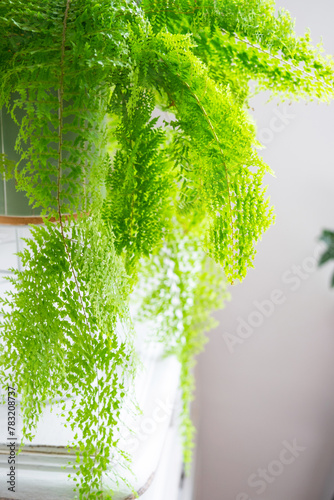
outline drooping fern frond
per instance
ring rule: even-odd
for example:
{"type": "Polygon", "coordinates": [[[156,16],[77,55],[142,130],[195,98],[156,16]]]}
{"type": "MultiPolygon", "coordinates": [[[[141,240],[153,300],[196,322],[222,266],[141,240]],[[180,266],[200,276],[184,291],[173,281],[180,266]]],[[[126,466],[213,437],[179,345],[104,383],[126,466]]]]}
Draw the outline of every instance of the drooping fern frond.
{"type": "MultiPolygon", "coordinates": [[[[268,48],[263,49],[260,44],[251,42],[247,39],[217,28],[211,37],[204,30],[195,38],[197,43],[196,53],[208,64],[212,77],[218,81],[229,81],[236,97],[242,96],[246,101],[249,91],[247,87],[248,82],[252,80],[257,83],[257,91],[269,89],[273,95],[278,95],[284,98],[297,98],[312,99],[316,98],[327,102],[333,95],[334,88],[332,83],[334,66],[330,58],[323,58],[320,49],[311,56],[305,57],[309,64],[304,64],[301,50],[298,57],[292,58],[271,52],[268,48]]],[[[305,39],[309,41],[307,34],[305,39]]]]}
{"type": "Polygon", "coordinates": [[[269,169],[258,156],[255,149],[256,141],[254,128],[243,108],[234,100],[233,95],[227,86],[218,85],[208,76],[207,69],[192,53],[189,37],[164,34],[156,37],[155,42],[152,46],[152,55],[155,59],[148,71],[148,79],[163,90],[172,104],[176,119],[172,125],[188,139],[188,147],[193,157],[192,172],[197,181],[196,186],[198,200],[208,217],[208,231],[206,243],[209,254],[223,266],[229,280],[241,279],[245,276],[247,268],[251,265],[255,253],[254,244],[272,221],[272,213],[269,208],[262,182],[263,176],[269,169]]]}
{"type": "Polygon", "coordinates": [[[125,250],[128,262],[133,262],[143,255],[148,256],[156,245],[160,245],[163,237],[166,232],[172,210],[171,199],[171,192],[173,188],[173,178],[170,171],[170,167],[163,152],[165,137],[164,131],[160,128],[155,127],[158,118],[150,119],[154,108],[154,97],[144,89],[140,89],[133,102],[133,92],[123,91],[116,86],[113,97],[113,109],[120,109],[121,120],[116,132],[119,147],[108,173],[106,181],[107,192],[103,209],[104,218],[111,223],[116,238],[114,242],[119,253],[125,250]]]}
{"type": "Polygon", "coordinates": [[[322,56],[323,49],[320,44],[316,47],[312,45],[309,32],[302,36],[297,36],[294,27],[294,21],[288,11],[280,8],[277,13],[274,0],[254,0],[247,2],[240,0],[198,0],[194,2],[186,0],[157,0],[153,2],[144,0],[143,8],[157,32],[163,32],[166,25],[169,32],[175,34],[191,34],[197,45],[195,52],[206,64],[214,70],[218,80],[229,81],[238,85],[238,93],[246,99],[248,93],[244,86],[251,77],[260,84],[259,89],[270,88],[274,93],[281,92],[289,96],[327,100],[333,98],[333,84],[334,64],[332,56],[322,56]]]}
{"type": "Polygon", "coordinates": [[[201,246],[197,237],[184,235],[180,226],[160,251],[149,261],[142,262],[141,272],[135,294],[138,305],[138,319],[144,321],[150,327],[152,336],[165,344],[167,353],[176,355],[181,363],[181,380],[180,384],[182,392],[181,427],[184,446],[184,458],[187,466],[190,466],[193,446],[194,430],[190,417],[190,404],[193,398],[194,384],[193,370],[195,363],[195,357],[202,349],[207,340],[205,333],[217,325],[211,314],[215,309],[221,309],[228,296],[226,292],[226,280],[222,271],[213,261],[207,257],[201,246]]]}
{"type": "Polygon", "coordinates": [[[48,401],[52,404],[56,398],[70,398],[70,408],[66,415],[68,422],[79,437],[72,445],[77,452],[78,490],[81,498],[92,498],[100,494],[102,473],[107,470],[113,451],[117,449],[117,433],[120,425],[119,418],[129,378],[135,367],[131,343],[131,325],[127,310],[129,283],[124,272],[123,264],[111,244],[113,238],[111,233],[100,220],[85,218],[75,223],[67,223],[64,229],[66,249],[61,231],[50,223],[32,230],[33,239],[28,239],[21,255],[24,271],[13,270],[14,276],[8,279],[15,288],[1,302],[4,316],[1,325],[2,342],[0,351],[1,385],[11,381],[20,391],[22,397],[21,412],[23,420],[23,438],[30,438],[36,426],[44,406],[48,401]],[[75,270],[75,280],[71,269],[68,253],[75,270]],[[124,323],[123,335],[116,323],[124,323]]]}

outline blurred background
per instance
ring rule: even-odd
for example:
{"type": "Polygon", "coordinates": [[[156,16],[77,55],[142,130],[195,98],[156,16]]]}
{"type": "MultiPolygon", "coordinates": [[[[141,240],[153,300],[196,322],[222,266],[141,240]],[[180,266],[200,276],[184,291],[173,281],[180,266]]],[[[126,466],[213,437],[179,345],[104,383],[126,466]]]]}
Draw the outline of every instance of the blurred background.
{"type": "MultiPolygon", "coordinates": [[[[221,326],[209,334],[210,341],[198,359],[197,372],[197,393],[194,411],[198,429],[195,484],[195,500],[332,500],[334,492],[334,290],[329,287],[334,266],[317,267],[318,256],[325,247],[317,240],[324,228],[334,229],[334,106],[325,104],[267,101],[269,95],[262,95],[252,99],[253,115],[257,123],[259,140],[267,146],[261,153],[275,173],[277,178],[267,176],[268,193],[276,210],[276,223],[265,235],[259,245],[255,265],[242,284],[230,288],[231,300],[223,311],[216,314],[221,326]]],[[[318,43],[322,36],[326,52],[334,55],[334,0],[277,0],[277,7],[286,7],[296,19],[297,33],[302,35],[309,26],[313,42],[318,43]]]]}

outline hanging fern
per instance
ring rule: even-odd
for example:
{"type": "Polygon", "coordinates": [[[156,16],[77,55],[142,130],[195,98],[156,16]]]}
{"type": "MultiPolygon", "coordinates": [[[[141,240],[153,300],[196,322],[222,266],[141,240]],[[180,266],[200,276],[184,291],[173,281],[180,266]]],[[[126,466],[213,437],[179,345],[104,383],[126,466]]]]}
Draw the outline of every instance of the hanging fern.
{"type": "Polygon", "coordinates": [[[257,90],[266,89],[285,98],[330,100],[333,96],[333,59],[323,56],[320,47],[313,47],[309,34],[297,37],[290,14],[282,9],[277,14],[272,0],[160,0],[136,2],[132,0],[45,0],[43,4],[29,0],[0,0],[0,106],[7,110],[20,127],[15,147],[21,158],[17,164],[1,153],[0,172],[7,179],[14,175],[18,189],[25,192],[30,204],[43,213],[45,226],[34,229],[21,256],[24,269],[10,278],[13,288],[2,301],[1,346],[1,385],[13,380],[21,392],[25,439],[33,435],[46,402],[65,394],[72,395],[72,409],[67,414],[68,424],[79,430],[71,446],[77,453],[77,488],[80,498],[100,498],[104,489],[102,481],[115,453],[123,457],[125,467],[128,458],[118,446],[119,421],[126,388],[137,366],[132,343],[133,332],[128,313],[129,301],[137,299],[142,305],[142,315],[165,346],[167,353],[176,355],[181,363],[181,385],[183,397],[182,424],[186,462],[190,460],[193,432],[188,409],[192,397],[194,357],[205,343],[204,332],[213,326],[211,311],[222,306],[227,282],[243,279],[253,262],[256,243],[275,218],[263,184],[265,174],[272,172],[257,153],[256,129],[248,114],[249,80],[257,82],[257,90]],[[159,117],[165,110],[172,114],[168,124],[159,117]]]}
{"type": "Polygon", "coordinates": [[[120,254],[125,249],[129,264],[141,255],[148,256],[154,247],[160,243],[167,230],[168,222],[172,208],[171,201],[171,193],[173,186],[173,178],[171,174],[169,165],[164,156],[163,147],[165,140],[164,130],[155,127],[158,118],[150,119],[154,106],[154,97],[141,88],[134,99],[134,91],[123,92],[117,85],[113,95],[113,110],[121,109],[121,122],[116,131],[119,148],[116,153],[113,163],[109,170],[106,180],[107,193],[103,209],[104,219],[110,221],[116,237],[116,247],[120,254]]]}
{"type": "Polygon", "coordinates": [[[212,311],[222,308],[228,295],[226,291],[226,279],[222,271],[213,260],[208,258],[199,243],[198,237],[184,235],[181,227],[178,227],[174,234],[159,252],[149,261],[143,261],[141,269],[141,278],[138,283],[135,293],[138,310],[137,321],[145,321],[150,327],[152,336],[165,344],[167,354],[175,354],[181,363],[181,382],[182,395],[181,428],[184,446],[184,457],[187,468],[191,464],[194,430],[190,417],[190,404],[193,398],[194,382],[193,368],[195,363],[194,358],[202,349],[207,340],[204,333],[218,325],[211,315],[212,311]]]}
{"type": "Polygon", "coordinates": [[[135,8],[122,1],[113,6],[107,1],[97,3],[89,0],[85,2],[48,0],[42,6],[35,2],[1,2],[1,28],[5,32],[3,40],[6,57],[1,62],[0,106],[6,105],[15,121],[15,112],[18,107],[24,112],[17,141],[17,149],[22,158],[17,167],[18,189],[25,190],[32,206],[42,208],[44,214],[58,216],[59,204],[63,212],[87,210],[91,204],[97,203],[105,175],[104,135],[103,130],[113,73],[126,65],[127,14],[130,18],[135,8]]]}
{"type": "Polygon", "coordinates": [[[187,148],[192,156],[191,181],[196,192],[196,202],[207,216],[208,228],[206,242],[208,253],[224,267],[227,276],[230,281],[243,278],[254,257],[254,244],[272,221],[272,213],[264,196],[265,190],[262,186],[263,176],[269,169],[258,156],[254,148],[256,141],[254,128],[244,110],[233,98],[228,86],[217,85],[208,75],[206,68],[192,52],[192,45],[188,36],[176,36],[163,33],[152,41],[151,57],[153,63],[147,72],[147,79],[163,90],[171,102],[176,118],[173,124],[174,128],[186,138],[187,148]],[[253,172],[254,166],[258,170],[253,172]]]}
{"type": "Polygon", "coordinates": [[[1,373],[2,383],[12,383],[19,388],[22,396],[21,409],[23,420],[23,438],[31,438],[45,404],[54,402],[55,398],[71,397],[71,405],[67,415],[68,422],[80,437],[73,445],[77,450],[77,460],[80,476],[79,492],[82,498],[90,498],[101,489],[101,477],[117,447],[120,410],[124,399],[128,375],[132,373],[135,365],[131,337],[131,325],[127,308],[129,285],[123,266],[112,245],[112,233],[100,221],[89,218],[67,224],[63,234],[51,223],[32,229],[32,239],[27,239],[25,250],[20,254],[24,271],[13,270],[15,276],[8,278],[16,290],[8,293],[6,298],[1,300],[4,307],[4,317],[2,322],[1,373]],[[117,322],[123,323],[123,339],[117,327],[117,322]]]}

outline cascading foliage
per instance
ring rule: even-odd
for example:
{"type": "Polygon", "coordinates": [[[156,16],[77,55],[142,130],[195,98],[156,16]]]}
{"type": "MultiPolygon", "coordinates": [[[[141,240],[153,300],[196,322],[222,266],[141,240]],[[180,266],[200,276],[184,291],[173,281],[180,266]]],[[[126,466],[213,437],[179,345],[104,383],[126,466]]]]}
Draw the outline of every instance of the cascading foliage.
{"type": "MultiPolygon", "coordinates": [[[[298,38],[290,14],[283,9],[276,13],[273,0],[183,0],[177,1],[155,0],[46,0],[42,2],[0,0],[0,107],[5,107],[20,127],[16,147],[22,159],[15,165],[1,154],[0,166],[5,178],[15,175],[18,190],[24,190],[31,204],[42,211],[46,225],[35,229],[22,255],[23,270],[10,277],[14,289],[2,300],[1,345],[1,383],[14,382],[21,392],[25,439],[31,437],[46,402],[68,393],[75,396],[67,423],[80,431],[71,447],[77,451],[77,489],[80,498],[102,498],[103,476],[116,452],[128,458],[118,447],[119,418],[126,386],[137,362],[132,347],[133,330],[128,310],[132,300],[141,300],[141,317],[150,322],[157,338],[166,345],[166,352],[177,355],[182,365],[183,429],[186,462],[190,461],[193,430],[189,418],[194,358],[205,342],[204,332],[212,327],[211,310],[222,307],[226,284],[242,280],[253,262],[256,243],[274,219],[262,179],[271,170],[258,155],[256,131],[248,112],[249,82],[254,80],[258,90],[266,89],[285,98],[316,98],[325,102],[333,97],[333,60],[312,45],[309,33],[298,38]],[[170,120],[163,120],[165,111],[171,112],[170,120]]],[[[103,498],[113,498],[110,491],[103,498]]]]}
{"type": "Polygon", "coordinates": [[[1,354],[3,363],[0,372],[4,383],[9,375],[3,371],[10,366],[16,369],[9,379],[13,378],[22,398],[20,406],[23,418],[23,437],[32,437],[42,411],[47,402],[62,401],[64,414],[69,425],[76,430],[77,440],[71,443],[76,455],[75,467],[80,477],[79,496],[90,498],[100,491],[101,471],[105,471],[110,460],[110,448],[114,447],[114,455],[120,452],[117,447],[121,404],[135,368],[135,359],[131,337],[131,324],[128,308],[129,283],[120,257],[116,254],[113,244],[113,236],[109,227],[94,216],[66,224],[63,232],[46,220],[46,226],[32,229],[32,239],[27,239],[27,245],[21,255],[24,271],[16,271],[9,279],[15,288],[2,301],[5,313],[2,325],[5,343],[1,354]],[[70,396],[70,406],[65,404],[70,396]],[[121,330],[117,322],[124,326],[121,330]]]}

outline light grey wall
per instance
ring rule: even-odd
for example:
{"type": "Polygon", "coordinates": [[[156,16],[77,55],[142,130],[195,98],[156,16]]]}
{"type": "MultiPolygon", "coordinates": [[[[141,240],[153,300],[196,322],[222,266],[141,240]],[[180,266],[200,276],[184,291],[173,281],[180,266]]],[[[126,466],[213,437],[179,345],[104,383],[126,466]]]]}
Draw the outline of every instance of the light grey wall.
{"type": "MultiPolygon", "coordinates": [[[[329,281],[333,266],[315,269],[315,256],[319,250],[317,238],[323,228],[334,228],[334,105],[296,103],[277,106],[275,102],[267,103],[264,95],[252,102],[260,136],[268,144],[262,155],[276,173],[276,178],[268,178],[268,191],[276,210],[276,224],[267,232],[259,245],[255,265],[242,284],[231,288],[232,299],[218,315],[221,326],[210,334],[210,341],[198,362],[197,373],[198,388],[196,406],[199,417],[196,487],[196,500],[331,500],[330,488],[334,492],[334,470],[330,473],[334,459],[334,290],[329,290],[329,281]],[[262,324],[248,329],[248,337],[229,350],[223,334],[236,334],[240,319],[262,324]],[[263,493],[257,493],[261,488],[248,485],[248,477],[269,466],[270,472],[263,493]],[[268,318],[253,303],[274,300],[282,302],[271,306],[266,302],[268,318]],[[298,446],[295,457],[283,450],[294,443],[298,446]]],[[[297,19],[297,30],[300,35],[309,26],[316,43],[322,34],[326,51],[334,54],[334,0],[280,0],[277,5],[286,7],[297,19]]]]}

